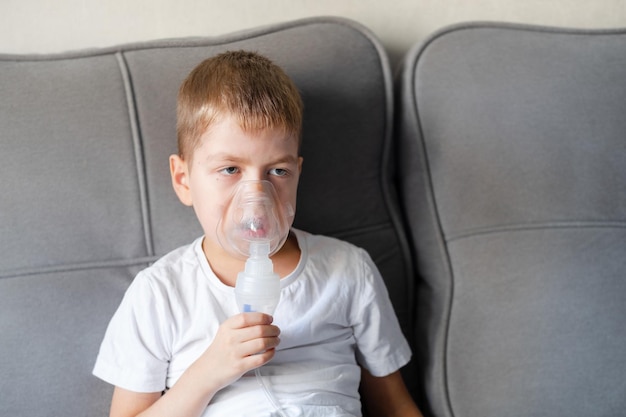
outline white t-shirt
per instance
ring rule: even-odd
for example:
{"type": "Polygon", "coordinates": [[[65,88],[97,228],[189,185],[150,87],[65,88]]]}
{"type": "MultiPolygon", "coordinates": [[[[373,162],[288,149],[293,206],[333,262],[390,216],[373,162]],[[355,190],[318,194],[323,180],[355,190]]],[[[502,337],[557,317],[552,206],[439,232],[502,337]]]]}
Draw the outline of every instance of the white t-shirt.
{"type": "MultiPolygon", "coordinates": [[[[410,349],[400,329],[381,276],[367,252],[350,244],[331,238],[294,230],[301,250],[300,262],[291,274],[281,280],[281,298],[274,314],[274,324],[281,329],[280,342],[274,358],[260,370],[288,416],[361,416],[361,406],[358,391],[360,376],[359,364],[376,376],[385,376],[405,365],[410,358],[410,349]]],[[[238,313],[233,288],[222,283],[212,271],[202,250],[202,237],[189,245],[175,250],[138,274],[128,289],[106,332],[93,372],[98,377],[114,385],[136,392],[159,392],[173,386],[182,374],[210,345],[221,323],[229,317],[238,313]]],[[[214,396],[203,416],[272,416],[273,409],[255,378],[254,373],[250,372],[214,396]]]]}

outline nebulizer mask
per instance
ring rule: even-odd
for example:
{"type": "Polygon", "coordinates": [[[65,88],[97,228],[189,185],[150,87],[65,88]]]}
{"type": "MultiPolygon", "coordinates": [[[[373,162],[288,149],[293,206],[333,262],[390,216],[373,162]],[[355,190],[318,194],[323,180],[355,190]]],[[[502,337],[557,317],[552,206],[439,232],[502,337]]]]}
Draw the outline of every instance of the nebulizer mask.
{"type": "Polygon", "coordinates": [[[287,238],[294,211],[290,205],[281,203],[271,182],[264,180],[254,180],[252,181],[242,181],[237,184],[231,199],[225,207],[222,217],[217,226],[217,237],[222,247],[232,255],[242,259],[246,258],[245,269],[238,274],[235,289],[238,306],[241,312],[257,311],[272,315],[280,297],[280,285],[279,276],[274,273],[270,256],[279,250],[287,238]]]}

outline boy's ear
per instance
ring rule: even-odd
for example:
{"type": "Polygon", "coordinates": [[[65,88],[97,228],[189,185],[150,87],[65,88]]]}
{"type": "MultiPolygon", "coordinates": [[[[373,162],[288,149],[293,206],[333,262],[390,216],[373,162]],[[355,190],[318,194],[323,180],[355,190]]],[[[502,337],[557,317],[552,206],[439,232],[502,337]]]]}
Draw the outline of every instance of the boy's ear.
{"type": "Polygon", "coordinates": [[[170,156],[169,160],[170,164],[170,173],[173,187],[179,199],[184,205],[191,206],[192,204],[192,199],[189,184],[189,171],[187,163],[180,156],[175,154],[170,156]]]}

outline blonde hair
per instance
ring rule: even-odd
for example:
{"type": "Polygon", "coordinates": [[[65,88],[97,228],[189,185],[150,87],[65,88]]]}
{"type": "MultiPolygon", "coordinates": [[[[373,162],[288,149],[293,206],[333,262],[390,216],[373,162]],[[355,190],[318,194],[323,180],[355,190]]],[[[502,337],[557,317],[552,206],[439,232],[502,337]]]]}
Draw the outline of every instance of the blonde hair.
{"type": "Polygon", "coordinates": [[[195,149],[199,144],[201,135],[221,116],[229,115],[235,118],[244,131],[251,131],[267,129],[280,129],[300,142],[302,123],[303,104],[296,86],[283,70],[268,59],[256,53],[244,51],[229,51],[207,59],[194,68],[183,82],[179,90],[177,108],[177,127],[178,151],[181,158],[190,160],[195,149]]]}

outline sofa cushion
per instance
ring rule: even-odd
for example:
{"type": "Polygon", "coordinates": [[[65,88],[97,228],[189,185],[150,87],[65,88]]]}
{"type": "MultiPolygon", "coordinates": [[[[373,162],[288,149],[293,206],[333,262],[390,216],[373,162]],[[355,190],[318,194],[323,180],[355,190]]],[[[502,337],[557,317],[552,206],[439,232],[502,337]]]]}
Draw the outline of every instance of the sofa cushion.
{"type": "Polygon", "coordinates": [[[131,132],[127,99],[118,61],[114,54],[57,56],[47,58],[9,57],[0,58],[0,161],[4,178],[0,184],[0,247],[0,275],[57,267],[147,256],[144,237],[135,148],[131,132]]]}
{"type": "Polygon", "coordinates": [[[406,56],[400,82],[399,150],[401,192],[420,273],[417,322],[418,359],[428,410],[438,416],[557,416],[614,415],[625,409],[626,335],[622,329],[626,310],[626,160],[626,32],[570,30],[498,24],[467,24],[444,29],[406,56]]]}

